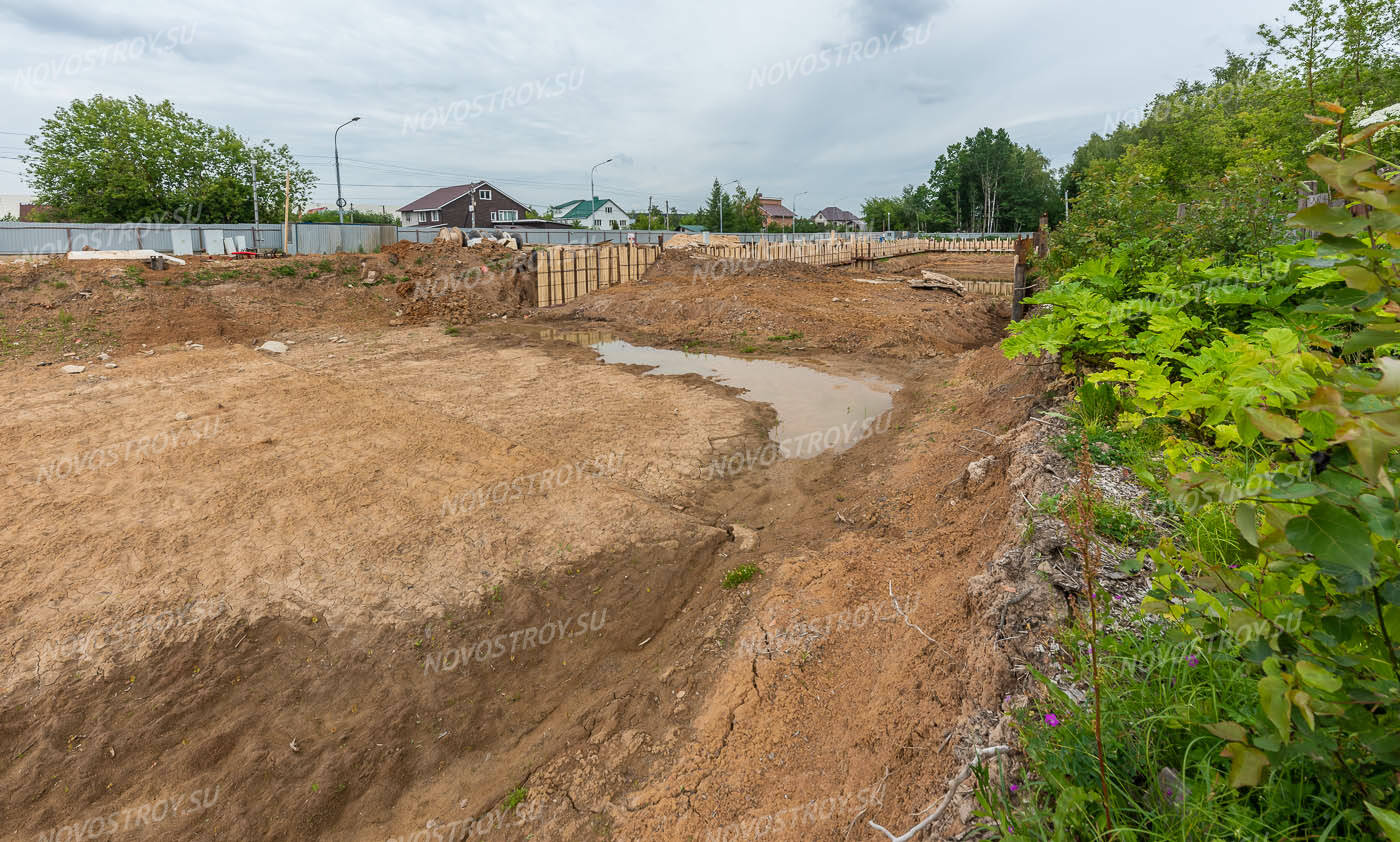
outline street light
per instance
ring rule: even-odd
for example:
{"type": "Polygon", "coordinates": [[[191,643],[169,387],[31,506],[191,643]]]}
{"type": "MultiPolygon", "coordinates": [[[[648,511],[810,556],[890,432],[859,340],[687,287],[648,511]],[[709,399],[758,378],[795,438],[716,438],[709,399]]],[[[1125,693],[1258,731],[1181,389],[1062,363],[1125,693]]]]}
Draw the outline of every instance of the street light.
{"type": "Polygon", "coordinates": [[[341,182],[338,153],[338,131],[351,123],[362,119],[358,116],[356,116],[337,127],[333,136],[334,153],[337,185],[337,205],[340,223],[344,223],[344,208],[346,204],[341,191],[341,182]]]}
{"type": "Polygon", "coordinates": [[[733,184],[737,184],[740,179],[735,179],[721,184],[722,190],[720,201],[720,205],[719,209],[720,213],[720,220],[719,233],[723,234],[723,211],[726,200],[726,196],[723,190],[723,187],[733,184]]]}
{"type": "Polygon", "coordinates": [[[796,224],[798,219],[797,208],[797,198],[808,193],[810,191],[802,191],[794,195],[792,204],[793,220],[792,232],[794,235],[793,239],[796,241],[796,224]]]}
{"type": "Polygon", "coordinates": [[[613,161],[613,157],[594,165],[590,171],[590,206],[591,222],[596,224],[597,220],[596,215],[596,191],[594,187],[594,173],[598,167],[613,161]]]}

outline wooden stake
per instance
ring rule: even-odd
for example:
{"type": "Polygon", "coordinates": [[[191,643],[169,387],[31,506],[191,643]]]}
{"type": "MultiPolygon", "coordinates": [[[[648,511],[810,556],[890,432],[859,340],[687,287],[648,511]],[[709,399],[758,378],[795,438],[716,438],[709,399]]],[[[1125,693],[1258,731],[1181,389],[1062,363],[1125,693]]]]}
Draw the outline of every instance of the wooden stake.
{"type": "Polygon", "coordinates": [[[284,215],[283,236],[283,250],[284,254],[288,253],[289,241],[288,242],[289,226],[290,200],[290,172],[287,170],[285,181],[284,215]]]}

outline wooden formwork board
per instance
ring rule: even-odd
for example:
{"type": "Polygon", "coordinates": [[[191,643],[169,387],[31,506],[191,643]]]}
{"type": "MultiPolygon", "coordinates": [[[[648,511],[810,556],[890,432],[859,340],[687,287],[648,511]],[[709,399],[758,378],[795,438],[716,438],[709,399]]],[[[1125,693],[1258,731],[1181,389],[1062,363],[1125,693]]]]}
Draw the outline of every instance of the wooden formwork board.
{"type": "Polygon", "coordinates": [[[536,264],[536,305],[541,307],[554,306],[567,303],[583,295],[608,286],[638,280],[658,257],[660,247],[649,245],[614,244],[601,246],[572,247],[558,246],[537,251],[536,264]]]}

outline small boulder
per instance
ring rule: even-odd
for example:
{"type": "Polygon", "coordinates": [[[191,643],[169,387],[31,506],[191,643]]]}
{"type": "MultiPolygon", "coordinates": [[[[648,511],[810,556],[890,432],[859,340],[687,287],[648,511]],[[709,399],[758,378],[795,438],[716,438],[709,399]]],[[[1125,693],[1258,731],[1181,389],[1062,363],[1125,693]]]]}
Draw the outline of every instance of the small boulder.
{"type": "Polygon", "coordinates": [[[282,342],[273,340],[267,340],[262,345],[258,346],[257,350],[264,351],[275,354],[280,354],[285,353],[288,349],[288,345],[282,342]]]}
{"type": "Polygon", "coordinates": [[[737,524],[730,524],[730,530],[737,544],[738,551],[746,551],[754,549],[757,545],[758,539],[757,531],[753,529],[737,524]]]}
{"type": "Polygon", "coordinates": [[[68,374],[79,374],[85,371],[86,366],[70,364],[71,365],[66,365],[61,368],[61,372],[68,374]]]}
{"type": "Polygon", "coordinates": [[[175,414],[175,420],[180,421],[185,421],[189,420],[190,416],[187,412],[180,411],[175,414]]]}

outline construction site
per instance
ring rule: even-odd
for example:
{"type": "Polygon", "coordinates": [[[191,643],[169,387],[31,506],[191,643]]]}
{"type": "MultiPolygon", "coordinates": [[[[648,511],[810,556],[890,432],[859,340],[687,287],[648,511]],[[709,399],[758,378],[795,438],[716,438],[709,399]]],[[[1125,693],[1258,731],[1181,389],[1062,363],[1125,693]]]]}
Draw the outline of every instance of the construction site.
{"type": "Polygon", "coordinates": [[[0,735],[10,752],[0,822],[19,839],[79,840],[139,827],[141,839],[531,840],[885,839],[938,812],[929,827],[954,836],[970,821],[972,780],[947,783],[999,730],[1026,677],[1012,670],[1044,645],[1065,604],[1015,549],[1037,485],[1060,469],[1036,415],[1054,399],[1056,369],[1007,361],[998,347],[1024,275],[1025,242],[744,245],[679,236],[660,246],[518,248],[513,242],[396,242],[375,253],[241,260],[196,255],[161,269],[139,260],[28,260],[0,263],[0,339],[3,343],[6,545],[27,550],[8,562],[0,602],[0,735]]]}

